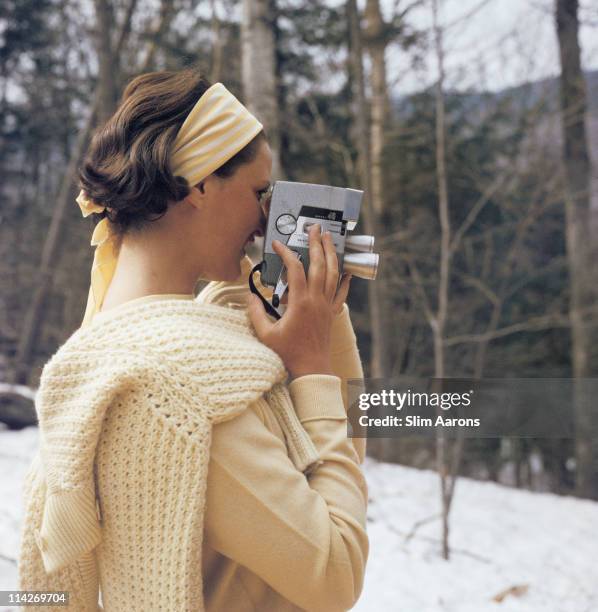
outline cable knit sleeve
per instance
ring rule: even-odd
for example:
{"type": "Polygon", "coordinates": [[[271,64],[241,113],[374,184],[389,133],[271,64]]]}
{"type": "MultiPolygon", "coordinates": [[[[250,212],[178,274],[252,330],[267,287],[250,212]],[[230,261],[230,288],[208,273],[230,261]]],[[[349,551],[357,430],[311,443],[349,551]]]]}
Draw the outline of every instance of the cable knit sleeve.
{"type": "Polygon", "coordinates": [[[347,419],[342,400],[340,379],[335,376],[311,375],[295,379],[289,387],[298,417],[316,446],[322,463],[307,475],[297,470],[289,459],[284,442],[267,427],[259,415],[259,401],[238,417],[214,427],[209,468],[206,515],[206,538],[211,547],[249,569],[296,606],[309,611],[346,611],[354,605],[361,593],[369,546],[366,530],[367,486],[359,465],[359,457],[347,435],[347,419]]]}

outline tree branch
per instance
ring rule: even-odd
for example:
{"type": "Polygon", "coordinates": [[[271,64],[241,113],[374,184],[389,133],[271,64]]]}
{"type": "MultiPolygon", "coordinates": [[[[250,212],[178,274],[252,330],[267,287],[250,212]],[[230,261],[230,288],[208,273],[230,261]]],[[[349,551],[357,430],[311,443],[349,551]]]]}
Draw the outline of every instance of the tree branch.
{"type": "MultiPolygon", "coordinates": [[[[453,346],[459,344],[484,342],[516,333],[528,331],[537,331],[554,328],[568,328],[571,324],[569,315],[561,313],[553,314],[530,318],[526,321],[521,322],[489,332],[480,334],[466,334],[444,339],[445,346],[453,346]]],[[[598,314],[598,305],[591,308],[580,310],[578,314],[583,315],[595,313],[598,314]]]]}

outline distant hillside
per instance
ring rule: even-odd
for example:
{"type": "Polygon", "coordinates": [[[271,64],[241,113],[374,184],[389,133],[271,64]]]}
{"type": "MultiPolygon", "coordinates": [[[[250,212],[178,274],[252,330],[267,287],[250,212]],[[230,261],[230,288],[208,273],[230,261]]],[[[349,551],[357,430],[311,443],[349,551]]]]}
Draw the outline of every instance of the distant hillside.
{"type": "MultiPolygon", "coordinates": [[[[553,77],[505,89],[498,92],[448,92],[448,96],[458,96],[475,112],[482,114],[489,104],[494,104],[498,101],[510,97],[518,108],[523,109],[536,105],[540,101],[545,100],[546,110],[554,112],[558,109],[559,78],[553,77]]],[[[598,69],[585,72],[588,96],[589,110],[592,115],[598,115],[598,69]]],[[[392,102],[392,106],[398,118],[411,111],[414,94],[406,97],[397,97],[392,102]]]]}

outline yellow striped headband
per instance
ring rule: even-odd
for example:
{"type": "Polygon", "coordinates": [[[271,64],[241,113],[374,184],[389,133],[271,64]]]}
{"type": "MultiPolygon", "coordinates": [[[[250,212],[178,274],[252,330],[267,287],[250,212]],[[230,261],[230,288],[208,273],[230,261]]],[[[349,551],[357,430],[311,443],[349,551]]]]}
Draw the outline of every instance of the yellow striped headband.
{"type": "MultiPolygon", "coordinates": [[[[171,163],[172,171],[175,176],[183,176],[192,187],[208,176],[225,163],[248,144],[263,128],[262,124],[256,119],[222,83],[215,83],[200,98],[185,120],[177,134],[171,155],[171,163]]],[[[107,290],[114,274],[120,245],[113,238],[108,219],[104,218],[95,227],[90,244],[96,247],[91,273],[91,282],[86,309],[82,325],[88,324],[101,307],[107,290]]],[[[101,212],[106,209],[88,198],[82,189],[76,200],[84,217],[96,212],[101,212]]]]}

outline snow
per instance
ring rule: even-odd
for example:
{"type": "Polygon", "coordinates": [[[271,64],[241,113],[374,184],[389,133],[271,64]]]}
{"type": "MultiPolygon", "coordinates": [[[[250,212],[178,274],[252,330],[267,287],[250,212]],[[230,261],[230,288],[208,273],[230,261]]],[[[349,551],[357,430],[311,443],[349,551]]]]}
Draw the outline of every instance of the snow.
{"type": "MultiPolygon", "coordinates": [[[[369,489],[368,527],[370,550],[362,596],[353,610],[359,612],[591,612],[598,610],[598,573],[595,568],[595,559],[598,555],[598,503],[575,498],[526,491],[464,478],[457,482],[450,523],[451,559],[445,562],[440,556],[439,482],[435,472],[378,462],[366,456],[364,467],[369,489]],[[498,603],[492,598],[510,589],[515,590],[498,603]]],[[[38,428],[30,427],[18,432],[0,431],[0,589],[16,589],[17,572],[15,562],[19,545],[22,481],[38,444],[38,428]]]]}
{"type": "MultiPolygon", "coordinates": [[[[16,560],[20,536],[19,529],[22,510],[21,489],[23,480],[38,445],[38,427],[29,427],[17,432],[11,432],[4,430],[0,430],[0,590],[16,590],[17,576],[16,560]]],[[[1,607],[3,611],[10,612],[18,609],[1,607]]]]}
{"type": "Polygon", "coordinates": [[[370,538],[370,553],[362,597],[353,610],[361,612],[379,610],[403,612],[472,612],[495,611],[592,612],[598,610],[598,576],[594,562],[598,552],[598,503],[575,498],[526,491],[464,478],[457,481],[450,522],[451,557],[449,562],[442,559],[440,542],[441,526],[439,517],[423,522],[428,517],[437,517],[440,509],[439,479],[435,472],[376,462],[366,456],[365,471],[369,488],[368,531],[370,538]],[[494,602],[493,597],[511,587],[526,585],[528,590],[521,596],[507,595],[501,603],[494,602]],[[412,531],[420,520],[422,525],[412,531]]]}

